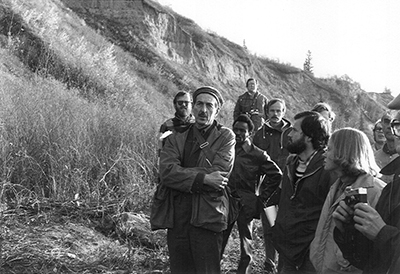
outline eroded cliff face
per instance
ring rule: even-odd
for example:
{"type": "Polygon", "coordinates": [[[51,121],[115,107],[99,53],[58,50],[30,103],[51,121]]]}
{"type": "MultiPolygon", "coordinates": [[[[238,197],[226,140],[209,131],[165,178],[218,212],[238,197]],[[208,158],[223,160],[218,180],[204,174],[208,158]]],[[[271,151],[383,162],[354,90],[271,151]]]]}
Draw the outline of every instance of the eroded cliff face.
{"type": "Polygon", "coordinates": [[[179,89],[192,89],[199,85],[213,85],[221,90],[227,102],[225,109],[226,115],[230,116],[238,96],[245,91],[245,82],[248,77],[254,76],[259,80],[260,91],[269,98],[279,97],[285,99],[288,107],[287,115],[290,119],[296,113],[309,109],[316,103],[320,101],[325,101],[330,103],[335,110],[345,113],[347,121],[351,115],[347,115],[347,108],[354,109],[352,101],[345,105],[341,103],[343,95],[332,87],[296,68],[254,56],[244,48],[214,34],[205,32],[190,19],[183,17],[151,0],[133,0],[129,1],[95,0],[86,1],[74,0],[62,0],[62,2],[82,17],[91,26],[98,29],[116,44],[131,52],[136,58],[160,69],[164,76],[176,84],[179,89]]]}
{"type": "MultiPolygon", "coordinates": [[[[205,75],[210,81],[215,81],[219,82],[223,85],[238,86],[243,90],[243,83],[248,76],[254,74],[250,63],[247,59],[237,61],[236,54],[232,52],[221,40],[221,45],[212,45],[209,41],[208,34],[203,31],[191,20],[178,16],[171,11],[165,9],[154,2],[143,0],[126,1],[98,0],[85,1],[75,0],[63,0],[64,3],[73,10],[83,14],[91,14],[100,15],[121,23],[121,27],[120,31],[124,33],[127,39],[146,40],[147,46],[162,57],[169,61],[174,62],[182,66],[186,66],[186,71],[190,73],[198,71],[205,75]]],[[[236,50],[240,51],[243,56],[247,55],[246,50],[235,44],[236,50]]]]}
{"type": "MultiPolygon", "coordinates": [[[[285,99],[287,106],[287,118],[292,118],[294,114],[309,109],[318,102],[323,101],[328,102],[336,111],[339,118],[343,118],[343,125],[350,126],[360,119],[360,113],[366,112],[361,108],[370,109],[377,108],[371,103],[366,101],[365,106],[356,102],[366,94],[357,83],[352,83],[350,79],[319,79],[305,73],[300,69],[251,54],[244,48],[212,33],[205,32],[190,19],[183,17],[151,0],[133,0],[129,1],[115,0],[54,0],[61,12],[69,8],[78,15],[77,18],[108,40],[128,53],[138,61],[155,68],[154,72],[157,76],[151,77],[135,72],[144,79],[160,79],[167,82],[167,88],[159,91],[165,95],[171,97],[179,90],[192,90],[200,85],[211,85],[220,89],[227,103],[223,109],[225,117],[232,116],[233,108],[238,96],[245,91],[245,83],[248,77],[256,77],[259,81],[260,86],[259,90],[269,98],[279,97],[285,99]]],[[[46,43],[38,42],[42,47],[46,47],[46,43]]],[[[157,87],[157,83],[148,83],[157,87]]],[[[32,34],[32,39],[39,39],[32,34]]]]}

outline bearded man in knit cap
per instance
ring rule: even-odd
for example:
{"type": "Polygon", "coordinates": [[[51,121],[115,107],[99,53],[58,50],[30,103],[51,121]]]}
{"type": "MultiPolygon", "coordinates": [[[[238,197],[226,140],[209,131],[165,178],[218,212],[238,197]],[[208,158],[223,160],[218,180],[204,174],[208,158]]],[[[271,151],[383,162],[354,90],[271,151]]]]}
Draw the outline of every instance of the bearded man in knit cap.
{"type": "Polygon", "coordinates": [[[171,222],[164,226],[168,227],[167,240],[170,258],[170,265],[171,273],[220,273],[220,262],[223,231],[227,228],[229,203],[226,188],[229,174],[233,168],[234,156],[235,136],[231,130],[221,125],[215,120],[223,104],[223,99],[220,92],[213,87],[205,86],[197,89],[193,95],[193,114],[196,120],[186,131],[170,135],[166,140],[160,155],[160,172],[161,184],[168,189],[172,204],[173,217],[171,222]]]}

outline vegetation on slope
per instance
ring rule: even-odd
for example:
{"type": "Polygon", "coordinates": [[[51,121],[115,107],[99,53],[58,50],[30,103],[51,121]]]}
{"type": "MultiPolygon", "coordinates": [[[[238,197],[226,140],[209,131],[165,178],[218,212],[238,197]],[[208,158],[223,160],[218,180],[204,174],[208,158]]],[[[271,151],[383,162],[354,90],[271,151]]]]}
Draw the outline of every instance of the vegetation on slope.
{"type": "MultiPolygon", "coordinates": [[[[178,89],[189,89],[211,80],[202,72],[165,60],[147,44],[139,29],[135,43],[128,43],[116,34],[120,23],[113,25],[110,19],[90,17],[91,27],[98,23],[99,29],[90,28],[85,21],[57,0],[0,0],[0,151],[1,155],[0,176],[0,264],[7,273],[136,273],[168,271],[165,243],[151,248],[140,242],[133,245],[117,232],[119,217],[126,212],[148,212],[151,197],[154,190],[157,172],[156,137],[160,123],[172,114],[171,97],[178,89]],[[114,27],[101,31],[102,21],[114,27]]],[[[336,123],[357,124],[350,112],[354,110],[354,101],[341,102],[343,97],[338,88],[349,82],[339,79],[311,79],[294,89],[292,76],[301,72],[290,65],[248,54],[240,47],[212,33],[204,33],[189,20],[175,15],[186,29],[190,31],[197,47],[212,47],[221,54],[253,65],[253,70],[263,82],[271,84],[271,94],[289,98],[288,102],[298,108],[307,108],[311,97],[304,96],[306,90],[319,86],[318,92],[312,95],[312,100],[319,100],[318,94],[331,98],[342,116],[336,123]],[[270,75],[257,72],[265,67],[274,73],[270,75]]],[[[226,86],[228,99],[222,114],[222,122],[230,126],[234,100],[243,87],[215,80],[217,85],[226,86]]],[[[235,268],[238,256],[237,236],[235,234],[222,264],[226,272],[235,268]]],[[[368,120],[377,118],[373,103],[356,93],[349,94],[368,110],[368,120]]],[[[256,232],[257,261],[255,266],[261,272],[262,258],[262,244],[256,232]]]]}

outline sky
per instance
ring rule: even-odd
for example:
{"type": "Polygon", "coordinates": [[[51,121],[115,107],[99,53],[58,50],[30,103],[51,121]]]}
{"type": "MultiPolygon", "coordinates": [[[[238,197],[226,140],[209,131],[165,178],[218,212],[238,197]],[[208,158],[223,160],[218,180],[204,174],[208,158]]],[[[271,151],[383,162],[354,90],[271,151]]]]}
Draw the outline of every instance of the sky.
{"type": "Polygon", "coordinates": [[[252,53],[294,66],[302,69],[308,51],[311,51],[313,71],[316,77],[326,77],[348,75],[353,81],[358,82],[366,92],[382,92],[387,88],[391,90],[394,96],[400,93],[400,0],[394,0],[245,0],[156,0],[161,4],[169,7],[179,14],[191,19],[205,30],[213,32],[227,39],[240,45],[245,44],[252,53]]]}

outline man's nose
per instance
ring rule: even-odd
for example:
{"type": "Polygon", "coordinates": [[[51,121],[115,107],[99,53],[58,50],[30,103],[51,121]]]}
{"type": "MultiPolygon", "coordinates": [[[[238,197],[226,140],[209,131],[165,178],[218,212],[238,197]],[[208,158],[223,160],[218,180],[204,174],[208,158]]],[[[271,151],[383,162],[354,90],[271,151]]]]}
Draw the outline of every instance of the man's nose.
{"type": "Polygon", "coordinates": [[[206,112],[207,110],[206,106],[205,105],[201,105],[200,108],[201,113],[202,112],[206,112]]]}

